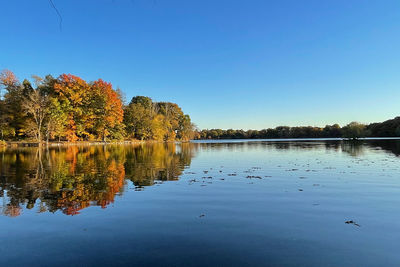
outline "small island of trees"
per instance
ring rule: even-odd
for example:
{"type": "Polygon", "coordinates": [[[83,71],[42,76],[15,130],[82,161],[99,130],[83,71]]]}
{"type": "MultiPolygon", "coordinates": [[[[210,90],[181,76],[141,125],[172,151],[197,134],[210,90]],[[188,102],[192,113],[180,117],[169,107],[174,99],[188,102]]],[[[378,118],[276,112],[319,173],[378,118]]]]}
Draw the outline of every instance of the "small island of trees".
{"type": "Polygon", "coordinates": [[[151,98],[143,96],[134,96],[128,105],[124,105],[121,90],[113,88],[112,84],[99,79],[91,82],[87,82],[79,77],[69,74],[63,74],[56,78],[49,75],[43,78],[36,76],[32,76],[34,82],[24,79],[21,84],[14,73],[8,70],[3,70],[0,74],[0,140],[15,141],[33,140],[39,143],[46,141],[65,141],[70,142],[83,141],[140,140],[171,141],[176,140],[186,141],[194,138],[194,127],[189,116],[185,114],[177,104],[168,102],[153,102],[151,98]]]}

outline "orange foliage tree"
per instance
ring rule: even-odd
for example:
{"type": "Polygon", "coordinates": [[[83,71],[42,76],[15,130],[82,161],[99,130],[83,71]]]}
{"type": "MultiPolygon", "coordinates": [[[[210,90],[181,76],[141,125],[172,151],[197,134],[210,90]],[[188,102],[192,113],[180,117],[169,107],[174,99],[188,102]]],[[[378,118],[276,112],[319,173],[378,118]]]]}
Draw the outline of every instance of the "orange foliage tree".
{"type": "Polygon", "coordinates": [[[106,137],[110,135],[120,131],[122,126],[123,118],[123,106],[120,94],[113,89],[111,83],[106,82],[101,79],[99,79],[91,84],[91,89],[92,99],[96,100],[95,101],[93,106],[95,117],[94,132],[98,139],[100,138],[105,142],[106,137]]]}
{"type": "Polygon", "coordinates": [[[86,123],[90,123],[90,118],[84,108],[86,103],[89,89],[89,85],[82,79],[76,76],[69,74],[61,74],[54,85],[54,90],[58,97],[59,101],[64,102],[66,107],[66,111],[68,114],[68,123],[66,129],[66,137],[68,141],[78,141],[78,136],[83,136],[85,133],[86,123]]]}
{"type": "Polygon", "coordinates": [[[57,95],[58,100],[62,102],[66,108],[68,115],[68,123],[66,131],[66,137],[68,141],[87,140],[100,139],[105,140],[107,136],[112,134],[114,138],[118,137],[118,133],[122,137],[123,125],[122,127],[123,113],[123,105],[119,93],[113,89],[111,83],[107,83],[100,79],[90,84],[78,77],[70,74],[61,74],[54,85],[54,91],[57,95]]]}

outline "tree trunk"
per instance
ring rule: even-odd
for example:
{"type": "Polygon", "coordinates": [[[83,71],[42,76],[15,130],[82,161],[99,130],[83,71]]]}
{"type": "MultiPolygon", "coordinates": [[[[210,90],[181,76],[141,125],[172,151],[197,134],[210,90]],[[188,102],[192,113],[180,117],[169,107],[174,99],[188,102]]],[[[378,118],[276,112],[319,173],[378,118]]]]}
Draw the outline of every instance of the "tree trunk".
{"type": "Polygon", "coordinates": [[[38,126],[38,133],[37,137],[38,135],[38,141],[40,146],[42,140],[41,137],[41,124],[39,121],[38,126]]]}

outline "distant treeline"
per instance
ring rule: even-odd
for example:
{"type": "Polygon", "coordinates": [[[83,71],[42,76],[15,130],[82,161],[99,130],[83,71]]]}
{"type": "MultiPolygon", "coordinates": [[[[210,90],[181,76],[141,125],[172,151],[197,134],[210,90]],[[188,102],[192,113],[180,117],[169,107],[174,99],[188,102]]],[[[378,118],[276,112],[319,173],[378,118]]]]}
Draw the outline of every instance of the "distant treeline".
{"type": "Polygon", "coordinates": [[[133,97],[129,104],[124,105],[122,93],[119,89],[114,89],[111,84],[100,79],[92,82],[88,82],[76,76],[69,74],[62,74],[57,79],[49,75],[43,78],[36,76],[32,76],[34,83],[26,79],[21,83],[13,73],[7,69],[0,73],[0,140],[34,140],[38,142],[47,141],[73,141],[118,140],[129,139],[167,141],[174,140],[189,140],[194,138],[194,127],[189,116],[185,114],[177,104],[168,102],[153,102],[151,98],[143,96],[133,97]]]}
{"type": "Polygon", "coordinates": [[[196,138],[199,139],[263,139],[286,138],[348,138],[371,137],[400,137],[400,117],[396,117],[396,118],[379,123],[374,123],[366,125],[355,122],[353,122],[341,128],[338,124],[328,125],[324,127],[314,127],[310,126],[302,127],[296,127],[280,126],[272,129],[254,130],[236,130],[230,129],[226,130],[218,129],[203,130],[197,133],[196,138]]]}

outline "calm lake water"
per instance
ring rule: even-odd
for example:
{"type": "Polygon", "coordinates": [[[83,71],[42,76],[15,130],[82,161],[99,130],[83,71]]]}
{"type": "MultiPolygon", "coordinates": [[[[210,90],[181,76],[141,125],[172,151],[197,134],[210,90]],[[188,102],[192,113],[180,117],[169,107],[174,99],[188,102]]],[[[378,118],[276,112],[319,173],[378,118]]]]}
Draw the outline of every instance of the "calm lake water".
{"type": "Polygon", "coordinates": [[[49,148],[40,150],[36,148],[0,149],[0,266],[197,266],[201,267],[210,266],[308,266],[342,266],[400,266],[400,140],[369,140],[356,143],[337,141],[291,141],[269,142],[264,141],[202,142],[187,144],[162,144],[49,148]]]}

